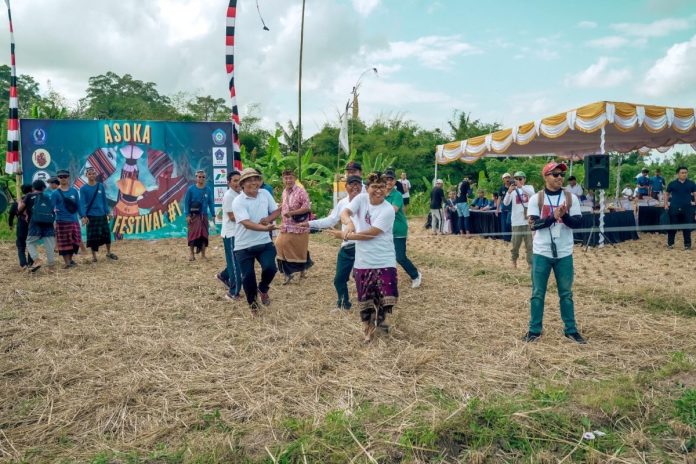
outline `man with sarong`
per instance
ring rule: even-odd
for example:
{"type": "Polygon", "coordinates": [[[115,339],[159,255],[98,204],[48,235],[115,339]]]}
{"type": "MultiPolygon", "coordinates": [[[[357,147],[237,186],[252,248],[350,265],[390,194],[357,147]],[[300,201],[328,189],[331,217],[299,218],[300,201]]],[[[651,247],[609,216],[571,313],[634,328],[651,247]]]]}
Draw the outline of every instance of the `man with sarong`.
{"type": "Polygon", "coordinates": [[[187,191],[184,200],[184,211],[188,226],[188,244],[190,252],[189,260],[194,262],[195,258],[194,252],[200,253],[203,259],[206,259],[206,249],[208,245],[209,229],[208,211],[211,218],[215,218],[214,199],[213,193],[210,187],[206,185],[206,174],[204,170],[198,170],[196,173],[196,183],[192,185],[187,191]]]}
{"type": "Polygon", "coordinates": [[[284,274],[285,279],[283,284],[289,283],[293,278],[295,273],[300,273],[301,277],[305,278],[305,271],[310,268],[313,264],[308,251],[309,237],[309,228],[301,223],[306,222],[311,211],[311,205],[307,192],[301,187],[296,184],[296,177],[293,170],[284,170],[282,176],[284,185],[281,208],[282,220],[279,234],[275,244],[277,255],[277,262],[279,270],[284,274]]]}
{"type": "Polygon", "coordinates": [[[97,182],[97,172],[95,168],[87,166],[86,171],[87,183],[80,188],[80,215],[82,218],[82,224],[86,226],[87,247],[91,248],[92,256],[92,262],[97,262],[97,253],[100,246],[104,245],[107,251],[106,256],[109,259],[114,260],[118,259],[116,255],[111,252],[111,231],[109,225],[110,217],[111,217],[106,198],[105,187],[101,182],[97,182]]]}
{"type": "Polygon", "coordinates": [[[76,266],[73,256],[78,252],[82,243],[81,236],[81,229],[78,217],[79,209],[79,192],[75,188],[70,186],[70,173],[66,170],[58,170],[57,175],[60,185],[54,194],[54,198],[56,218],[55,228],[56,248],[64,261],[63,269],[68,269],[76,266]]]}

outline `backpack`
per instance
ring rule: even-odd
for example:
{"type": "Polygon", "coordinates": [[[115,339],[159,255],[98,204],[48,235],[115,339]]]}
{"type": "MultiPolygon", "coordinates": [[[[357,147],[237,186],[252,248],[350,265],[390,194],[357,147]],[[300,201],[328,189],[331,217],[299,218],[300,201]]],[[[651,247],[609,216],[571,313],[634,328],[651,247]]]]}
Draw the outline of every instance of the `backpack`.
{"type": "MultiPolygon", "coordinates": [[[[569,212],[572,205],[572,194],[566,190],[562,190],[565,195],[565,203],[569,212]]],[[[538,193],[542,193],[542,195],[537,195],[538,197],[538,206],[540,213],[540,215],[543,208],[545,194],[543,194],[545,190],[542,190],[538,193]]]]}
{"type": "Polygon", "coordinates": [[[51,197],[43,193],[35,195],[33,202],[31,218],[31,222],[41,226],[51,225],[55,220],[55,215],[51,197]]]}
{"type": "Polygon", "coordinates": [[[77,202],[70,198],[66,197],[61,189],[56,190],[58,191],[61,196],[66,209],[68,213],[73,214],[77,212],[79,208],[79,206],[77,202]]]}

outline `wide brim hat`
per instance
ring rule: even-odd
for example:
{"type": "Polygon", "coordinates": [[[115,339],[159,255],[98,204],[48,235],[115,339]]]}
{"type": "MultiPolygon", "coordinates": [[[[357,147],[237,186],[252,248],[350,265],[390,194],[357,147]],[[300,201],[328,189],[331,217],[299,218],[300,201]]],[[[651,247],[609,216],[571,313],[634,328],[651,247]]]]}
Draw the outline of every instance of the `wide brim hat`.
{"type": "Polygon", "coordinates": [[[240,174],[240,179],[239,181],[240,183],[248,179],[253,177],[257,177],[261,178],[261,176],[258,171],[252,168],[245,168],[240,174]]]}

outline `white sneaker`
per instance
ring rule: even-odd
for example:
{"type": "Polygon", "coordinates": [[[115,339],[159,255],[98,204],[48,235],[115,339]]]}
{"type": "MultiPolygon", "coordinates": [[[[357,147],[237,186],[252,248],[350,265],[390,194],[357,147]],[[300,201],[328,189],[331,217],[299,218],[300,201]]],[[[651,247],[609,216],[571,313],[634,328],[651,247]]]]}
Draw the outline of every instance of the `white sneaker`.
{"type": "Polygon", "coordinates": [[[417,288],[421,286],[422,276],[421,272],[419,270],[417,278],[413,279],[412,282],[411,288],[417,288]]]}

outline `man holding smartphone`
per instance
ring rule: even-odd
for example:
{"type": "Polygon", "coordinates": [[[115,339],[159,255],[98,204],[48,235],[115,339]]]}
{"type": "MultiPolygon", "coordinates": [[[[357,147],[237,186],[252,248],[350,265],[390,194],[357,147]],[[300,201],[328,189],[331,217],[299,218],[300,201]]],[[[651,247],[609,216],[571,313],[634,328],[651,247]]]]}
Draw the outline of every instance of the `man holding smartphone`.
{"type": "Polygon", "coordinates": [[[582,216],[579,199],[571,193],[563,190],[563,181],[567,168],[565,164],[552,161],[546,164],[542,170],[545,188],[531,197],[529,201],[528,214],[530,228],[534,231],[532,265],[532,277],[531,314],[528,333],[522,339],[528,343],[541,338],[545,297],[549,276],[553,269],[559,294],[561,317],[564,323],[564,335],[576,343],[585,344],[586,342],[577,329],[574,313],[574,304],[572,296],[573,273],[573,229],[582,226],[582,216]]]}

